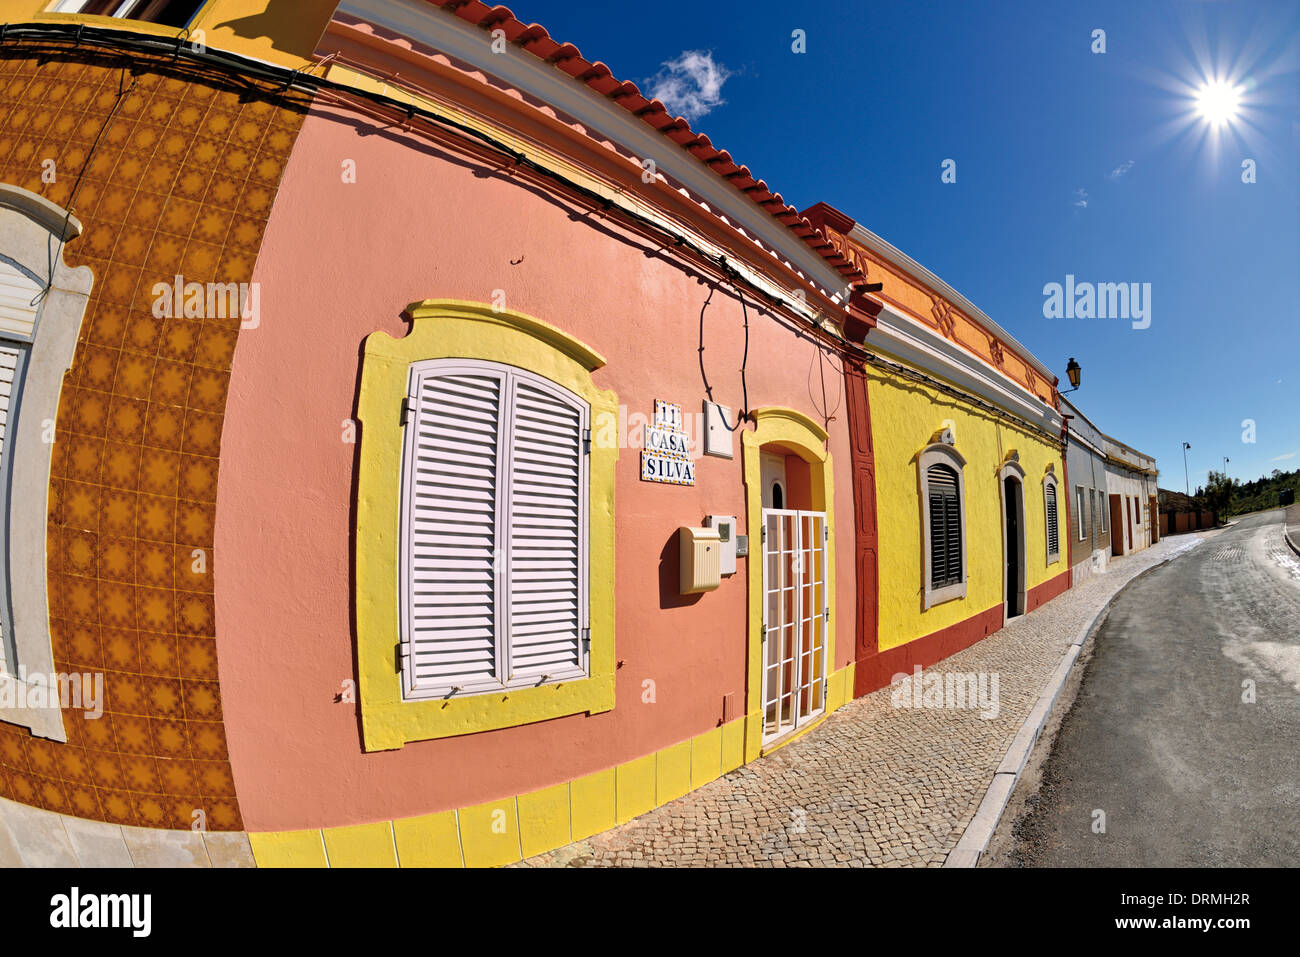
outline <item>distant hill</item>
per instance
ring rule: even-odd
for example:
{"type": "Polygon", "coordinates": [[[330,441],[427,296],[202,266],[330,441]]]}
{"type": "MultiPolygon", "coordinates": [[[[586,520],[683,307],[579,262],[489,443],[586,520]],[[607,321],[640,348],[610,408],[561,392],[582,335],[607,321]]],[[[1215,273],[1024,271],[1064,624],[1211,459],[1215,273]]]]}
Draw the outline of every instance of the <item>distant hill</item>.
{"type": "Polygon", "coordinates": [[[1231,503],[1226,512],[1227,516],[1242,514],[1279,506],[1279,496],[1283,489],[1291,488],[1300,496],[1300,469],[1290,472],[1273,471],[1271,475],[1250,482],[1234,483],[1231,496],[1231,503]]]}

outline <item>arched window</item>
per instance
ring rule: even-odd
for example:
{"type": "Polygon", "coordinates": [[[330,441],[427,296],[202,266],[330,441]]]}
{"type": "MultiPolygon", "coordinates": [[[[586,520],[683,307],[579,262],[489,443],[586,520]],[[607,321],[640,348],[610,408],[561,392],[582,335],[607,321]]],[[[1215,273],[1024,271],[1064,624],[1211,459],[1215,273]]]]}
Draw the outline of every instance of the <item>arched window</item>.
{"type": "Polygon", "coordinates": [[[918,458],[921,497],[925,608],[956,598],[964,597],[966,593],[966,550],[964,472],[965,460],[951,445],[941,442],[928,446],[918,458]]]}
{"type": "MultiPolygon", "coordinates": [[[[5,681],[46,684],[54,673],[47,592],[46,544],[54,427],[64,376],[72,363],[93,278],[89,267],[70,268],[62,257],[62,245],[80,235],[82,225],[65,210],[38,195],[8,184],[0,184],[0,545],[0,669],[5,681]]],[[[34,735],[67,741],[58,700],[41,707],[23,705],[48,698],[17,689],[12,697],[17,706],[0,705],[0,719],[27,727],[34,735]]]]}

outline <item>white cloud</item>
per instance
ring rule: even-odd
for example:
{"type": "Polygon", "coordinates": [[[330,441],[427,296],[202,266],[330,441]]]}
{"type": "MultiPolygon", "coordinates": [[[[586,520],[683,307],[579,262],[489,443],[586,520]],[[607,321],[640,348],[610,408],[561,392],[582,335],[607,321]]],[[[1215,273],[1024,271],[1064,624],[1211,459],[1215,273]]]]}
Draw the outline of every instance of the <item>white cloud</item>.
{"type": "Polygon", "coordinates": [[[1134,160],[1127,160],[1119,166],[1114,169],[1108,174],[1108,178],[1113,181],[1118,179],[1125,175],[1134,165],[1134,160]]]}
{"type": "Polygon", "coordinates": [[[1296,450],[1289,453],[1284,454],[1271,459],[1268,461],[1275,462],[1291,459],[1300,454],[1300,450],[1296,450]]]}
{"type": "Polygon", "coordinates": [[[647,95],[662,102],[671,111],[693,122],[724,103],[721,94],[723,83],[734,74],[721,64],[714,61],[711,51],[696,50],[682,52],[677,58],[663,63],[663,69],[648,81],[647,95]]]}
{"type": "Polygon", "coordinates": [[[1074,191],[1075,200],[1073,202],[1073,206],[1081,208],[1086,208],[1088,205],[1088,194],[1086,189],[1080,188],[1074,191]]]}

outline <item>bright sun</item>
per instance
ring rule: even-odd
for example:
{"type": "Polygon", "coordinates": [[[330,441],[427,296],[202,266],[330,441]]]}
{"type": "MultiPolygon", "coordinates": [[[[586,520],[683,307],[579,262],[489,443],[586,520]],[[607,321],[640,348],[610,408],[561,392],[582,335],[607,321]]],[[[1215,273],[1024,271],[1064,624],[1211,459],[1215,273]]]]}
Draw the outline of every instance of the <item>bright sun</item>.
{"type": "Polygon", "coordinates": [[[1240,99],[1240,93],[1238,88],[1223,80],[1213,80],[1208,82],[1196,92],[1196,107],[1198,112],[1211,126],[1220,127],[1230,122],[1236,117],[1240,99]]]}

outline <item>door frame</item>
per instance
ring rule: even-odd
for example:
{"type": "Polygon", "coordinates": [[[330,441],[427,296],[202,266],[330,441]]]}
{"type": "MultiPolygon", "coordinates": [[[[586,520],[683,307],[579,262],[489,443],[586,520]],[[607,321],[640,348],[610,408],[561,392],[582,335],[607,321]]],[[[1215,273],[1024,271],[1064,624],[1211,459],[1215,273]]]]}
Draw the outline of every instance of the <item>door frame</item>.
{"type": "Polygon", "coordinates": [[[747,567],[749,620],[747,632],[747,670],[744,729],[744,762],[752,761],[766,752],[785,745],[821,722],[844,702],[846,675],[852,674],[849,668],[837,669],[836,644],[836,529],[833,507],[834,496],[832,455],[826,449],[828,433],[805,414],[786,407],[762,407],[749,412],[755,427],[741,435],[746,497],[746,529],[752,542],[747,567]],[[796,454],[809,465],[810,511],[825,512],[827,534],[827,603],[831,613],[826,625],[826,684],[823,714],[793,733],[765,746],[762,740],[763,724],[763,624],[764,602],[760,548],[755,548],[762,526],[761,452],[765,446],[773,446],[788,454],[796,454]]]}
{"type": "MultiPolygon", "coordinates": [[[[764,655],[760,705],[764,723],[762,743],[766,746],[780,742],[784,737],[796,733],[826,713],[828,680],[828,655],[829,605],[821,612],[821,705],[806,715],[799,714],[798,704],[803,677],[800,672],[803,655],[802,622],[808,610],[803,607],[804,584],[801,580],[794,591],[795,601],[793,610],[796,642],[791,664],[793,669],[794,703],[791,727],[769,734],[766,730],[766,715],[769,703],[766,696],[768,657],[774,639],[771,633],[773,623],[765,619],[769,584],[767,579],[769,538],[764,533],[760,547],[763,597],[765,612],[763,627],[765,632],[763,649],[764,655]]],[[[762,529],[766,531],[770,516],[791,517],[795,538],[795,554],[801,557],[808,548],[820,548],[822,552],[822,588],[825,595],[827,574],[831,563],[827,540],[823,532],[821,543],[816,541],[817,531],[810,545],[803,543],[804,520],[812,519],[815,526],[820,520],[820,530],[827,528],[827,514],[823,511],[765,508],[761,511],[762,529]]],[[[778,694],[777,725],[781,724],[778,694]]],[[[801,575],[805,568],[801,565],[793,574],[801,575]]],[[[815,609],[810,617],[815,621],[820,616],[815,609]]]]}
{"type": "Polygon", "coordinates": [[[1121,497],[1118,493],[1108,493],[1108,505],[1111,521],[1111,537],[1112,555],[1119,556],[1127,554],[1125,546],[1125,527],[1123,509],[1120,501],[1121,497]]]}
{"type": "Polygon", "coordinates": [[[1002,545],[1001,577],[1002,581],[1004,623],[1009,620],[1010,597],[1007,586],[1007,565],[1009,556],[1007,536],[1007,509],[1005,480],[1009,478],[1017,482],[1019,486],[1017,517],[1019,545],[1018,592],[1020,615],[1024,615],[1027,607],[1028,578],[1027,574],[1028,552],[1025,519],[1025,473],[1018,461],[1018,455],[1013,451],[998,471],[998,484],[1000,507],[999,522],[1002,545]]]}

